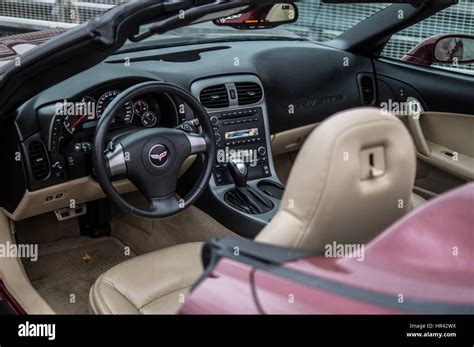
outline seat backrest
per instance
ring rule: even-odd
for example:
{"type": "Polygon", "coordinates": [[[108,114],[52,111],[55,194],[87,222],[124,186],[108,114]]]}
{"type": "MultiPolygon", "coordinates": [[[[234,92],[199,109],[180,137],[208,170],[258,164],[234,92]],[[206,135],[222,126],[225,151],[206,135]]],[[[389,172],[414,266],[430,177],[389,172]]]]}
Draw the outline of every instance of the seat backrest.
{"type": "Polygon", "coordinates": [[[406,128],[398,118],[379,109],[363,107],[341,112],[330,117],[311,133],[297,157],[289,177],[279,210],[273,219],[257,236],[256,241],[320,252],[326,245],[335,242],[343,244],[365,243],[398,219],[411,209],[411,193],[415,179],[416,157],[413,141],[406,128]]]}

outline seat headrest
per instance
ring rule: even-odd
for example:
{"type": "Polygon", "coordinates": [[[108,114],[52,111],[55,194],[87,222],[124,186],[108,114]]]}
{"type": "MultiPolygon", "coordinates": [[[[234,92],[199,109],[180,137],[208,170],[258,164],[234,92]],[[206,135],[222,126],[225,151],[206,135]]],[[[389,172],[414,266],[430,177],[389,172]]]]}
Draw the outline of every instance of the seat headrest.
{"type": "Polygon", "coordinates": [[[290,247],[322,252],[326,244],[335,242],[343,244],[352,243],[365,243],[409,211],[411,207],[411,194],[415,178],[416,156],[413,141],[405,126],[396,116],[382,112],[380,109],[363,107],[341,112],[330,117],[312,132],[301,149],[292,168],[279,210],[270,223],[261,232],[255,240],[290,247]]]}

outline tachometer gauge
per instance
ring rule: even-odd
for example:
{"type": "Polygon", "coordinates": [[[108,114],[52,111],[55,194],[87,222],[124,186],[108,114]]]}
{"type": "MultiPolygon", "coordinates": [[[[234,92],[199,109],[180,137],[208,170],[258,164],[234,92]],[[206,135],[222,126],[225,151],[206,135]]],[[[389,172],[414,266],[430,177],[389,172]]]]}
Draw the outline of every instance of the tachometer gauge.
{"type": "Polygon", "coordinates": [[[147,111],[141,115],[141,123],[146,127],[153,127],[157,123],[158,119],[157,115],[153,112],[151,111],[147,111]]]}
{"type": "MultiPolygon", "coordinates": [[[[96,110],[97,118],[100,118],[107,107],[121,92],[120,90],[111,90],[106,92],[101,96],[97,102],[96,110]]],[[[134,113],[133,109],[133,105],[131,101],[128,101],[124,103],[122,111],[117,114],[116,117],[123,119],[124,122],[129,124],[132,122],[134,113]]]]}
{"type": "Polygon", "coordinates": [[[80,103],[73,104],[74,107],[71,107],[72,112],[66,115],[63,121],[63,125],[66,130],[72,135],[75,133],[76,129],[80,126],[85,122],[89,120],[93,120],[96,118],[95,101],[92,97],[87,96],[82,99],[80,103]]]}
{"type": "Polygon", "coordinates": [[[150,109],[149,108],[148,103],[142,100],[137,100],[134,104],[134,111],[135,115],[140,116],[141,116],[146,112],[150,109]]]}
{"type": "Polygon", "coordinates": [[[81,116],[66,116],[63,121],[63,125],[67,132],[68,132],[72,135],[74,134],[78,126],[84,122],[87,118],[87,116],[83,115],[81,116]]]}

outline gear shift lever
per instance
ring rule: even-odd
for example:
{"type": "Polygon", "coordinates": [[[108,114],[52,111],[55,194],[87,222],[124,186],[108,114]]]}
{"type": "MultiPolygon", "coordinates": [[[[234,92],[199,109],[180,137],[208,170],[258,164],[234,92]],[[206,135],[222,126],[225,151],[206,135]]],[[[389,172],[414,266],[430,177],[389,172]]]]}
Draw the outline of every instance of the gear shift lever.
{"type": "Polygon", "coordinates": [[[233,179],[237,187],[245,187],[247,184],[248,169],[245,163],[242,159],[238,158],[231,158],[228,165],[228,168],[233,179]]]}
{"type": "Polygon", "coordinates": [[[270,200],[260,194],[251,187],[247,185],[248,171],[247,165],[245,163],[241,158],[231,158],[228,164],[228,168],[235,183],[235,188],[226,194],[225,199],[226,201],[236,208],[246,213],[253,214],[261,214],[270,211],[274,205],[270,200]]]}

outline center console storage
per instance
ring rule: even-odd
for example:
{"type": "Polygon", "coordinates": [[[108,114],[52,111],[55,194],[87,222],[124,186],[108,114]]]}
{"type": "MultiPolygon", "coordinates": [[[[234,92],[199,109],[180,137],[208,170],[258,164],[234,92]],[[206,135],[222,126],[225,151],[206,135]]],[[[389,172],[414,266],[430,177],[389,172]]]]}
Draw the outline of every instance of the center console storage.
{"type": "Polygon", "coordinates": [[[261,191],[268,196],[272,197],[281,201],[285,187],[281,184],[277,182],[268,180],[263,180],[259,182],[258,182],[257,186],[259,189],[261,191]]]}

